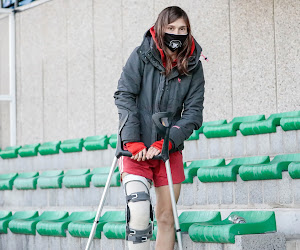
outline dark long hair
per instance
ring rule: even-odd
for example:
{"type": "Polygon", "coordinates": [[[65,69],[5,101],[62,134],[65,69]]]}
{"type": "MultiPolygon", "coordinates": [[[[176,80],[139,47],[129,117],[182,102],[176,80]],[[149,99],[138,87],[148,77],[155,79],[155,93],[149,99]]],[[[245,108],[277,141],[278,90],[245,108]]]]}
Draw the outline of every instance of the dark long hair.
{"type": "Polygon", "coordinates": [[[159,46],[164,52],[166,57],[166,68],[165,75],[167,75],[171,72],[172,66],[172,59],[166,52],[167,47],[164,43],[164,34],[165,34],[164,30],[167,25],[175,21],[180,18],[183,18],[186,24],[187,28],[188,36],[182,47],[178,49],[177,60],[177,67],[179,74],[188,74],[188,58],[191,52],[192,42],[192,37],[190,24],[189,19],[185,11],[180,8],[181,7],[175,6],[170,6],[161,11],[161,13],[159,14],[154,26],[155,34],[156,39],[159,46]]]}

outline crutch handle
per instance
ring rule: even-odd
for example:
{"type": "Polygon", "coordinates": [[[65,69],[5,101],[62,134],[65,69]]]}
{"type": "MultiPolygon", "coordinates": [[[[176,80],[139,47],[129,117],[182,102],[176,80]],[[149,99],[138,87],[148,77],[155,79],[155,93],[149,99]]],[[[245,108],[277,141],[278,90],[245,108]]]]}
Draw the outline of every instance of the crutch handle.
{"type": "Polygon", "coordinates": [[[158,133],[164,136],[164,141],[162,149],[162,152],[158,155],[153,157],[153,159],[159,160],[163,160],[165,163],[169,158],[169,139],[170,127],[171,121],[169,120],[173,117],[173,113],[169,112],[161,112],[153,114],[152,118],[156,126],[158,133]]]}
{"type": "MultiPolygon", "coordinates": [[[[173,113],[169,112],[161,112],[153,114],[152,118],[154,123],[155,123],[158,133],[164,136],[164,141],[162,151],[159,155],[153,157],[153,159],[158,160],[162,160],[165,162],[168,158],[169,160],[169,140],[170,124],[171,124],[170,120],[173,116],[173,113]]],[[[116,157],[119,158],[122,156],[132,157],[132,153],[128,151],[123,149],[123,145],[120,134],[119,130],[118,137],[117,148],[116,153],[116,157]]]]}

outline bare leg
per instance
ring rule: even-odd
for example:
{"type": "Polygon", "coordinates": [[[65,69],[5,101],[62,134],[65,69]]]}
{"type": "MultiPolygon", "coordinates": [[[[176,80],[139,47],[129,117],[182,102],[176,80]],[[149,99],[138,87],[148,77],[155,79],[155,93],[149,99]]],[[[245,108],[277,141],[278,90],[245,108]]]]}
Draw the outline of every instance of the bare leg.
{"type": "MultiPolygon", "coordinates": [[[[155,187],[156,197],[156,208],[155,213],[157,221],[158,229],[156,239],[156,250],[173,250],[174,248],[175,239],[174,220],[173,216],[172,205],[170,195],[169,186],[155,187]]],[[[174,191],[176,202],[177,202],[180,194],[181,184],[173,184],[174,191]]]]}

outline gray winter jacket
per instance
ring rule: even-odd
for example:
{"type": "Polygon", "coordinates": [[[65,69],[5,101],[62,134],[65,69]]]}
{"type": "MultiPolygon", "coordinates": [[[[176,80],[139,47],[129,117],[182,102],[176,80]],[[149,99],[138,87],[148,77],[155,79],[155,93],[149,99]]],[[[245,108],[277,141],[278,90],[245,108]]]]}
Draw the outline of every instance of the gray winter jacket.
{"type": "Polygon", "coordinates": [[[195,49],[193,53],[189,58],[188,65],[189,75],[178,75],[177,67],[173,67],[171,73],[167,76],[163,75],[164,67],[158,50],[149,31],[146,31],[142,44],[133,51],[125,65],[118,84],[118,88],[114,95],[115,101],[119,111],[119,116],[126,109],[128,113],[128,119],[121,125],[121,138],[123,143],[143,141],[147,148],[153,143],[161,138],[157,133],[155,126],[152,120],[152,114],[165,111],[174,113],[170,135],[170,139],[173,146],[171,152],[177,151],[183,149],[183,143],[193,132],[201,127],[203,118],[204,85],[205,83],[201,61],[199,60],[202,50],[199,44],[194,40],[195,44],[195,49]]]}

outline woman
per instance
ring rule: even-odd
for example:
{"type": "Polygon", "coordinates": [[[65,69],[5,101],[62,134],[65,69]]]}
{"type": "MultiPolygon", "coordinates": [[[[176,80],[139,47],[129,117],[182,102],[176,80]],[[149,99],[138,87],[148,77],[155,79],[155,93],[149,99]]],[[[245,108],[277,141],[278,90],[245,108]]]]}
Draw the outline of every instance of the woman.
{"type": "Polygon", "coordinates": [[[156,204],[155,213],[158,228],[156,242],[156,249],[173,249],[175,240],[173,214],[164,162],[157,160],[152,160],[153,156],[158,155],[162,149],[163,139],[157,133],[152,120],[152,114],[165,111],[174,113],[171,126],[169,147],[170,151],[170,161],[176,202],[180,194],[181,182],[185,180],[182,156],[183,142],[192,134],[193,130],[199,129],[202,124],[202,116],[204,96],[204,79],[202,65],[199,60],[202,49],[192,36],[188,16],[182,9],[176,6],[172,6],[165,9],[160,13],[154,26],[145,33],[142,44],[133,51],[123,69],[114,98],[119,111],[120,119],[120,126],[119,130],[124,148],[132,153],[132,157],[120,157],[119,168],[122,174],[122,180],[125,190],[127,205],[127,218],[126,237],[129,249],[149,249],[152,233],[150,220],[152,209],[149,193],[150,183],[154,183],[156,195],[156,204]]]}

